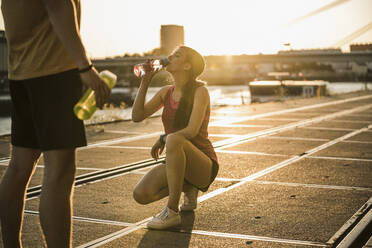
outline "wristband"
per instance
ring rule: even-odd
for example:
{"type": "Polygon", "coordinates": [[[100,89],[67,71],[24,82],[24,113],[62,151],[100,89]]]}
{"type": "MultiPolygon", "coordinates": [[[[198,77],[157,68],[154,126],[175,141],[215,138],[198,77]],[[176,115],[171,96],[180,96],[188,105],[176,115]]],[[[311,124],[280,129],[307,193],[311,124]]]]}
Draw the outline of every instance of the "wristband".
{"type": "Polygon", "coordinates": [[[167,134],[162,134],[161,136],[160,134],[159,140],[162,145],[165,145],[165,141],[163,139],[166,135],[167,134]]]}
{"type": "Polygon", "coordinates": [[[93,64],[92,63],[86,67],[82,68],[83,69],[78,69],[79,74],[80,73],[83,73],[88,71],[92,69],[93,68],[93,64]]]}

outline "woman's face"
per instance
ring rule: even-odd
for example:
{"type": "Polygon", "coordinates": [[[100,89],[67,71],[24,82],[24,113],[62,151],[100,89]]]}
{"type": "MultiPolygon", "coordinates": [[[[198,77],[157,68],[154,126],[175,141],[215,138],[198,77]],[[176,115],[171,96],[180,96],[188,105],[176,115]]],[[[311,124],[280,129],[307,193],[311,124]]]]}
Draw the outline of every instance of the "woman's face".
{"type": "Polygon", "coordinates": [[[180,48],[177,48],[172,54],[168,56],[169,62],[169,63],[166,68],[167,71],[171,72],[182,71],[186,70],[185,63],[186,65],[186,52],[184,49],[180,48]]]}

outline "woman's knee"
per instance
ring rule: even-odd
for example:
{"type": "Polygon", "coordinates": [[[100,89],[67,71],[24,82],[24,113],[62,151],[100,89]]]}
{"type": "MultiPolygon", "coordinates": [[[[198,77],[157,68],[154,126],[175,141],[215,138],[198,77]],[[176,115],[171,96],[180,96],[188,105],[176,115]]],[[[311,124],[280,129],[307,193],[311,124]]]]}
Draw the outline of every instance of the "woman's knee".
{"type": "Polygon", "coordinates": [[[150,199],[150,195],[147,191],[147,190],[141,187],[136,187],[133,191],[133,197],[136,202],[143,205],[150,204],[148,203],[153,202],[150,199]]]}
{"type": "Polygon", "coordinates": [[[175,134],[172,134],[168,136],[166,140],[166,148],[167,152],[173,152],[171,151],[176,150],[182,148],[184,143],[186,140],[184,136],[175,134]]]}

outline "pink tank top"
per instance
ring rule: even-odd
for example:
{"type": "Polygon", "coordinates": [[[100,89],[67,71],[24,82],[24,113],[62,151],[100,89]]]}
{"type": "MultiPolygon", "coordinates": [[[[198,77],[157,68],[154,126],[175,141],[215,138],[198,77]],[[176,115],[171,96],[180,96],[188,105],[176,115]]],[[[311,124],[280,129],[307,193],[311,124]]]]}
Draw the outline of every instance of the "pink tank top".
{"type": "MultiPolygon", "coordinates": [[[[190,140],[194,145],[209,157],[217,163],[217,157],[215,152],[213,146],[208,137],[208,130],[207,132],[209,122],[210,112],[210,106],[208,106],[205,117],[201,126],[198,134],[194,138],[190,140]]],[[[175,101],[172,96],[172,93],[174,89],[174,86],[171,86],[168,91],[165,97],[164,102],[164,108],[162,114],[162,120],[166,135],[172,133],[176,131],[173,127],[173,123],[176,111],[178,107],[178,102],[175,101]]]]}

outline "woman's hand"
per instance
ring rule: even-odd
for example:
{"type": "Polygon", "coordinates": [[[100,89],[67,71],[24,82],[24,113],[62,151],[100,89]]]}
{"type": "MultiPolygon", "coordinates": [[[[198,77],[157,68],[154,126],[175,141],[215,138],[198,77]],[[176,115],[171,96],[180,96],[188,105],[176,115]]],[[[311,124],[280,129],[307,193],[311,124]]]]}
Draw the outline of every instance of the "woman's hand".
{"type": "Polygon", "coordinates": [[[149,85],[151,82],[151,80],[153,77],[158,71],[158,70],[153,71],[152,67],[151,66],[152,59],[149,59],[144,63],[145,75],[142,77],[141,84],[145,84],[149,85]]]}
{"type": "Polygon", "coordinates": [[[157,161],[159,158],[159,156],[163,151],[165,147],[165,144],[162,144],[159,139],[158,139],[152,147],[151,152],[152,159],[153,158],[157,161]]]}

